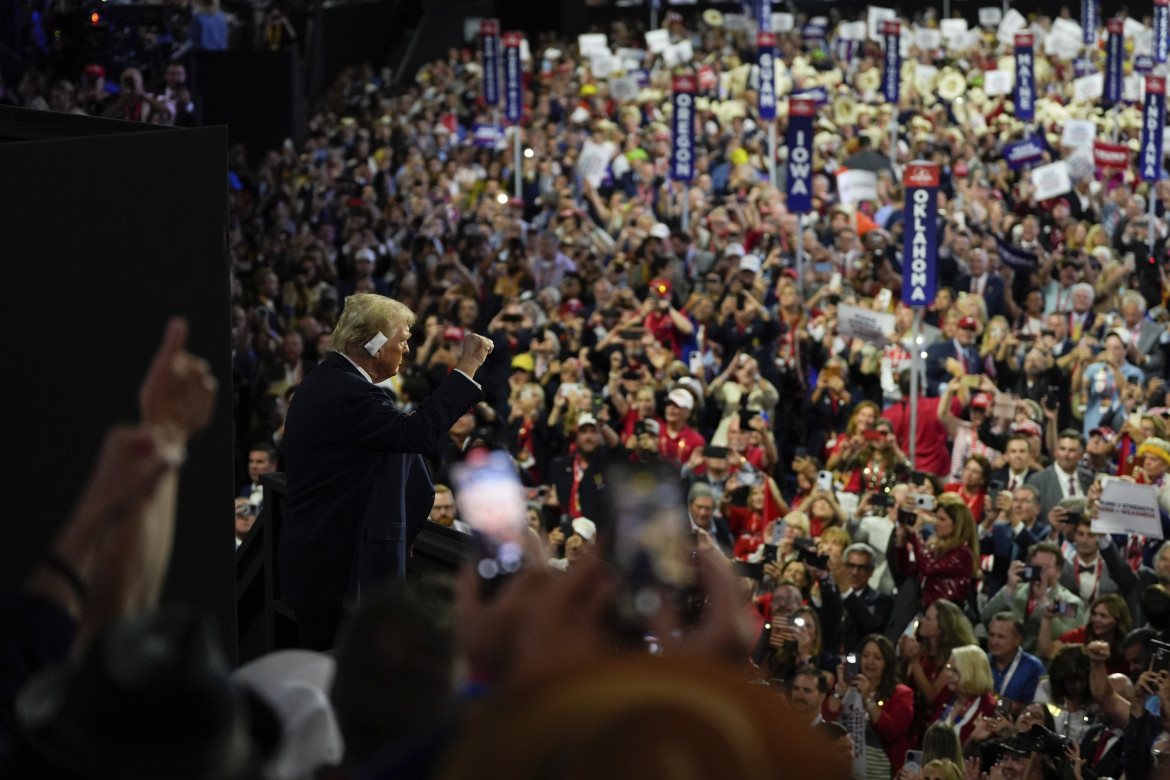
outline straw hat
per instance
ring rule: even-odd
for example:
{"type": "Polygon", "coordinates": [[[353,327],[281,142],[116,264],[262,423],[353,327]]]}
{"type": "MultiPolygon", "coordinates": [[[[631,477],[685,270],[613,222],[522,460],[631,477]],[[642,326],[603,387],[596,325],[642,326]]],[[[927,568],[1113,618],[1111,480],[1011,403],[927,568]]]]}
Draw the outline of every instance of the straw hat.
{"type": "Polygon", "coordinates": [[[724,26],[724,18],[722,13],[718,9],[710,8],[703,12],[702,17],[704,23],[708,26],[714,28],[720,28],[724,26]]]}
{"type": "Polygon", "coordinates": [[[856,123],[858,114],[857,105],[856,101],[850,96],[846,95],[840,95],[832,102],[832,113],[834,123],[839,126],[852,125],[856,123]]]}
{"type": "Polygon", "coordinates": [[[937,90],[939,95],[943,100],[952,101],[966,92],[967,86],[966,79],[957,71],[947,67],[940,75],[937,84],[937,90]]]}
{"type": "Polygon", "coordinates": [[[856,78],[856,83],[859,90],[863,93],[872,91],[875,92],[880,88],[881,82],[881,73],[878,68],[873,67],[859,73],[856,78]]]}

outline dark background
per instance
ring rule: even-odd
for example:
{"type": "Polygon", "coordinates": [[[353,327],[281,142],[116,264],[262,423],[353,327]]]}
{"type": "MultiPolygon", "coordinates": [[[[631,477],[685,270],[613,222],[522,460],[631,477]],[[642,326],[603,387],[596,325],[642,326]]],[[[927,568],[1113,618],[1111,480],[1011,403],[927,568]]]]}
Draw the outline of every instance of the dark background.
{"type": "Polygon", "coordinates": [[[190,351],[208,360],[221,388],[213,425],[192,441],[180,481],[178,525],[164,600],[190,604],[215,614],[230,657],[235,651],[234,541],[229,509],[233,493],[229,299],[226,247],[226,129],[210,128],[183,131],[21,109],[0,109],[0,166],[5,182],[0,190],[6,299],[0,321],[6,337],[3,400],[6,459],[0,500],[5,509],[4,543],[0,547],[0,589],[16,589],[69,513],[90,472],[106,429],[116,421],[138,421],[137,390],[169,316],[182,313],[190,322],[190,351]]]}

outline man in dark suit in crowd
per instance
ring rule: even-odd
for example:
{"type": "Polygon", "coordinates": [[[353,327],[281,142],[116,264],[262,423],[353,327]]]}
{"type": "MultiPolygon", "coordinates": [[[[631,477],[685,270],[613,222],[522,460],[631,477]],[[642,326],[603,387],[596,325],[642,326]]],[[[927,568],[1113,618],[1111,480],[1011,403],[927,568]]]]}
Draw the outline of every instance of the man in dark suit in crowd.
{"type": "Polygon", "coordinates": [[[983,373],[977,349],[973,346],[979,322],[973,317],[965,316],[958,321],[953,339],[939,342],[930,346],[927,350],[925,371],[926,375],[926,383],[925,394],[930,397],[940,396],[948,383],[956,376],[983,373]]]}
{"type": "Polygon", "coordinates": [[[1034,486],[1040,491],[1041,507],[1040,517],[1047,520],[1049,513],[1063,498],[1078,497],[1084,498],[1094,479],[1094,474],[1079,465],[1084,452],[1085,442],[1083,435],[1074,429],[1064,429],[1059,435],[1054,462],[1043,470],[1028,478],[1027,484],[1034,486]]]}
{"type": "Polygon", "coordinates": [[[862,639],[869,634],[882,633],[890,619],[895,601],[890,596],[869,586],[868,582],[874,570],[876,554],[868,544],[856,543],[846,549],[843,556],[850,587],[844,594],[838,594],[835,585],[825,586],[834,581],[830,577],[822,581],[824,600],[823,615],[843,614],[840,623],[837,627],[826,624],[823,630],[826,647],[835,653],[838,647],[845,653],[856,651],[862,639]]]}
{"type": "Polygon", "coordinates": [[[984,577],[984,592],[994,594],[1005,584],[1011,562],[1017,560],[1023,561],[1030,546],[1047,538],[1049,526],[1038,518],[1040,507],[1039,490],[1020,481],[1014,491],[1003,488],[996,500],[994,510],[985,513],[990,518],[995,518],[995,522],[980,538],[980,556],[991,556],[992,567],[984,577]]]}
{"type": "Polygon", "coordinates": [[[283,601],[296,611],[302,645],[319,651],[331,647],[346,607],[360,603],[363,594],[382,582],[405,574],[407,553],[432,508],[435,491],[421,453],[432,452],[463,412],[484,398],[473,376],[493,347],[490,340],[468,333],[461,358],[453,371],[413,413],[407,415],[396,408],[385,391],[376,385],[398,373],[416,315],[399,302],[372,293],[350,296],[331,340],[335,350],[300,386],[286,420],[284,447],[288,485],[286,512],[278,548],[283,601]]]}
{"type": "Polygon", "coordinates": [[[967,259],[970,273],[960,275],[955,279],[954,288],[957,293],[965,292],[984,299],[988,316],[1007,315],[1004,280],[989,274],[986,251],[981,248],[971,249],[967,259]]]}

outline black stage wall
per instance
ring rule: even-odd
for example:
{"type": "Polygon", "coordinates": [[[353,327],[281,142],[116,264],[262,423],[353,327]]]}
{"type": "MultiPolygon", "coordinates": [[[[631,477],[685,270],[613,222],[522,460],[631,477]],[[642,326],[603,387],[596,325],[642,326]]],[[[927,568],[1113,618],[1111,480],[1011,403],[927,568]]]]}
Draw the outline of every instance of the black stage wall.
{"type": "Polygon", "coordinates": [[[226,247],[226,129],[161,130],[112,121],[4,108],[0,112],[0,170],[4,171],[0,212],[6,215],[0,236],[6,282],[0,317],[6,339],[3,389],[5,464],[0,493],[5,519],[0,554],[0,589],[16,589],[70,510],[91,469],[105,430],[112,422],[138,420],[137,389],[170,314],[183,314],[191,324],[190,350],[210,361],[221,390],[213,426],[193,441],[181,477],[177,534],[164,600],[191,604],[215,614],[230,658],[235,654],[234,540],[229,505],[233,493],[229,299],[226,247]]]}
{"type": "Polygon", "coordinates": [[[292,138],[299,149],[304,140],[306,129],[306,112],[296,51],[290,48],[277,51],[201,51],[192,53],[189,59],[189,80],[200,101],[203,126],[228,125],[229,144],[243,143],[253,161],[266,151],[280,149],[285,138],[292,138]]]}

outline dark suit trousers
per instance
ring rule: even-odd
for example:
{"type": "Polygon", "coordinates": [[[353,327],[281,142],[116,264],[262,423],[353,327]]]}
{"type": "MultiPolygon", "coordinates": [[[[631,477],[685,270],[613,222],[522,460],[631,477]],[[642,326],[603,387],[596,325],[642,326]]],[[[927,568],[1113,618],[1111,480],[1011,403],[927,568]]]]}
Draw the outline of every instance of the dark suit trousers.
{"type": "Polygon", "coordinates": [[[297,609],[296,614],[299,644],[304,649],[322,652],[330,651],[335,647],[338,633],[346,614],[344,608],[320,608],[318,609],[297,609]]]}

